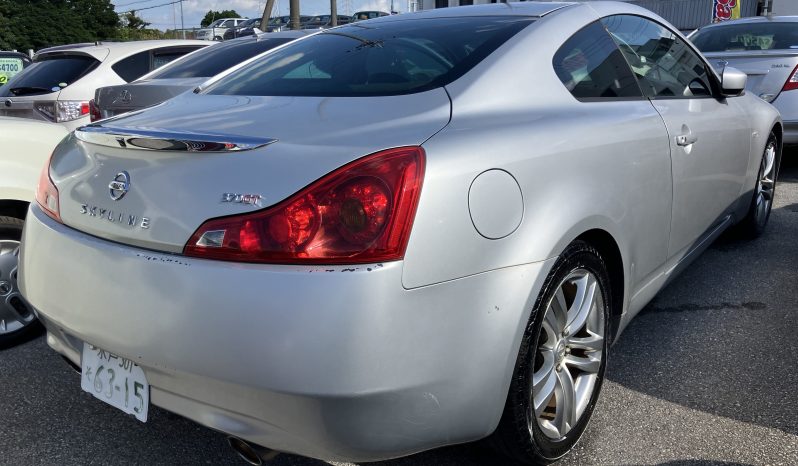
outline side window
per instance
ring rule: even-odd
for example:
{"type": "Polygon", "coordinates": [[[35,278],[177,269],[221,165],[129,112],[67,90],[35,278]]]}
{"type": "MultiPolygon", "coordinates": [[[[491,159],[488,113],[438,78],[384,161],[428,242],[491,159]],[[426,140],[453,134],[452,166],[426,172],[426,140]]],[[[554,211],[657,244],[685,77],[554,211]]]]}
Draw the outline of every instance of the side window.
{"type": "Polygon", "coordinates": [[[123,59],[113,65],[112,68],[119,76],[127,82],[130,82],[140,77],[150,71],[150,51],[143,51],[123,59]]]}
{"type": "Polygon", "coordinates": [[[565,86],[577,99],[610,98],[627,98],[642,97],[640,89],[623,56],[604,28],[599,23],[595,22],[577,32],[563,44],[554,56],[553,63],[554,71],[565,86]]]}
{"type": "Polygon", "coordinates": [[[201,47],[168,47],[154,50],[153,51],[152,69],[156,69],[201,47]]]}
{"type": "Polygon", "coordinates": [[[601,19],[603,23],[618,46],[622,51],[639,81],[645,95],[652,98],[690,98],[712,96],[710,81],[704,62],[681,38],[665,27],[646,18],[628,15],[618,15],[601,19]]]}

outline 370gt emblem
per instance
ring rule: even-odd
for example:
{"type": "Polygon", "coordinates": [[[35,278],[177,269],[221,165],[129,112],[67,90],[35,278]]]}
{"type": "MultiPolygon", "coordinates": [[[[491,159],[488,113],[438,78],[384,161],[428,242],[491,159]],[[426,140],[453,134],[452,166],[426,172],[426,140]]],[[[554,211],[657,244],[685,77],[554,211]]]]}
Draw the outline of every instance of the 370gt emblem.
{"type": "Polygon", "coordinates": [[[110,182],[108,186],[110,191],[110,195],[112,199],[116,201],[119,200],[125,196],[129,190],[130,186],[130,176],[126,171],[122,171],[117,174],[114,179],[110,182]]]}

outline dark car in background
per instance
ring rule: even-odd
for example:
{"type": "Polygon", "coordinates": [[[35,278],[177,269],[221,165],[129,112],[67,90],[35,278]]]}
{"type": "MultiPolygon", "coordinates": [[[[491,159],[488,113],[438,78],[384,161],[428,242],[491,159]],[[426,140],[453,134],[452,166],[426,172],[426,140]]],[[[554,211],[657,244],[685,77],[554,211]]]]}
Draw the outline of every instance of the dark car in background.
{"type": "Polygon", "coordinates": [[[255,28],[260,28],[261,18],[252,18],[241,23],[236,27],[227,29],[223,36],[223,40],[229,40],[240,37],[250,36],[255,34],[255,28]]]}
{"type": "Polygon", "coordinates": [[[359,21],[363,20],[372,19],[384,16],[388,16],[391,14],[386,12],[380,11],[358,11],[352,15],[353,21],[359,21]]]}
{"type": "Polygon", "coordinates": [[[194,88],[208,79],[259,54],[309,34],[307,31],[286,31],[277,33],[261,34],[235,39],[202,49],[153,72],[136,81],[127,84],[98,88],[91,104],[91,120],[94,121],[153,106],[194,88]]]}
{"type": "MultiPolygon", "coordinates": [[[[303,23],[302,29],[323,29],[327,28],[332,27],[332,15],[319,15],[317,16],[313,16],[311,20],[304,24],[303,23]]],[[[338,25],[348,24],[352,21],[352,17],[347,15],[337,15],[336,27],[338,25]]]]}
{"type": "MultiPolygon", "coordinates": [[[[277,32],[289,30],[290,26],[290,16],[279,16],[281,17],[272,18],[269,23],[268,31],[264,32],[277,32]]],[[[301,15],[299,16],[300,28],[301,28],[313,19],[313,16],[301,15]]]]}
{"type": "Polygon", "coordinates": [[[32,62],[31,58],[25,54],[13,51],[0,51],[0,87],[9,82],[7,81],[20,72],[32,62]]]}

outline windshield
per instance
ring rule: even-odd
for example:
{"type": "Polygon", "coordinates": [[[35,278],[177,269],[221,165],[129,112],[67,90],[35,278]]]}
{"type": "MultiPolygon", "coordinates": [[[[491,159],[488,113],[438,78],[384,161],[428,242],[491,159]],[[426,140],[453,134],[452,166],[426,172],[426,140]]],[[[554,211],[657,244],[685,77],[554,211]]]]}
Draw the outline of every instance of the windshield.
{"type": "Polygon", "coordinates": [[[194,78],[203,77],[211,77],[248,59],[292,40],[291,38],[280,37],[282,38],[269,38],[258,40],[247,38],[236,41],[231,41],[203,49],[178,62],[167,66],[151,74],[148,79],[194,78]]]}
{"type": "Polygon", "coordinates": [[[396,95],[420,92],[447,85],[475,66],[513,35],[534,21],[530,17],[477,17],[444,18],[382,22],[374,24],[356,23],[316,34],[272,53],[222,79],[205,92],[211,94],[271,96],[363,96],[396,95]]]}
{"type": "Polygon", "coordinates": [[[765,22],[761,23],[750,23],[732,24],[709,27],[696,32],[690,39],[702,52],[713,52],[782,49],[798,49],[798,23],[792,22],[765,22]]]}
{"type": "Polygon", "coordinates": [[[100,62],[92,57],[85,55],[81,55],[57,53],[41,56],[31,65],[9,80],[8,84],[0,89],[0,96],[40,95],[55,92],[73,83],[95,68],[100,62]]]}
{"type": "Polygon", "coordinates": [[[211,28],[220,26],[224,20],[222,19],[218,20],[217,20],[211,23],[208,27],[211,28]]]}

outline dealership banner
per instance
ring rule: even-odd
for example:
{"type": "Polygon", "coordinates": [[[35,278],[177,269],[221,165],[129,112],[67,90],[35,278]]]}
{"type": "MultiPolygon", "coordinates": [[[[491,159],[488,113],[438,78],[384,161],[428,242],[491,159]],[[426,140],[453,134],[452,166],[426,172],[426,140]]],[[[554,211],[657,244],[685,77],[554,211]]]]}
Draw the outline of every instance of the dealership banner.
{"type": "Polygon", "coordinates": [[[728,20],[740,18],[741,4],[743,0],[713,0],[713,5],[712,22],[715,23],[728,20]]]}

